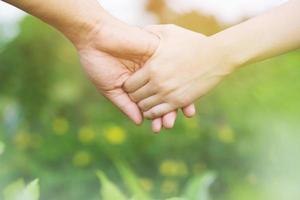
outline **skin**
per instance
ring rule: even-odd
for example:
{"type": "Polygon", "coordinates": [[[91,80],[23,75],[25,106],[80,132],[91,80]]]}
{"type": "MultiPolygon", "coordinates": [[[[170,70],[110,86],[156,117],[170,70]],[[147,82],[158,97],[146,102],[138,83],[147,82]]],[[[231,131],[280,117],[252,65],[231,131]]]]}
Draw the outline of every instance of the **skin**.
{"type": "Polygon", "coordinates": [[[300,0],[292,0],[282,5],[261,15],[209,37],[172,25],[153,26],[146,29],[157,35],[161,40],[160,44],[156,52],[143,68],[130,77],[125,83],[124,88],[133,101],[137,102],[142,111],[145,118],[151,119],[159,117],[175,109],[188,105],[206,94],[215,87],[227,76],[243,65],[265,59],[296,49],[300,47],[300,0]]]}
{"type": "MultiPolygon", "coordinates": [[[[37,17],[60,31],[73,43],[77,50],[83,67],[88,77],[102,94],[113,103],[133,121],[137,124],[141,124],[143,120],[142,114],[136,103],[132,101],[122,87],[126,80],[136,71],[141,68],[154,53],[160,42],[159,38],[155,35],[145,30],[127,25],[108,14],[99,4],[96,0],[66,0],[62,1],[58,0],[47,1],[39,0],[7,0],[6,2],[19,8],[37,17]]],[[[176,118],[176,109],[152,121],[152,131],[159,132],[162,127],[167,128],[173,128],[176,118]]],[[[195,113],[195,108],[193,104],[182,108],[184,114],[188,117],[192,117],[195,113]]]]}

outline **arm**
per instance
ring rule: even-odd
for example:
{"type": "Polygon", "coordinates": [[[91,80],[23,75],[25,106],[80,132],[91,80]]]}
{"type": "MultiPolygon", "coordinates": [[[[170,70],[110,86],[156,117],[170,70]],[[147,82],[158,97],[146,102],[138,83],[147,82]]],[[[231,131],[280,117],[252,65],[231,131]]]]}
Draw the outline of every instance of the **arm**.
{"type": "MultiPolygon", "coordinates": [[[[123,82],[136,70],[141,67],[154,52],[158,44],[158,38],[154,35],[138,28],[129,26],[114,18],[105,11],[96,0],[53,0],[49,1],[41,0],[6,0],[4,1],[19,8],[39,18],[60,31],[74,44],[78,51],[82,65],[88,76],[100,92],[118,107],[131,119],[137,124],[142,123],[142,116],[137,106],[122,89],[123,82]]],[[[153,130],[157,133],[162,127],[171,128],[175,122],[176,116],[176,112],[171,112],[162,118],[155,119],[152,124],[153,130]]],[[[195,112],[193,106],[182,109],[187,116],[192,116],[195,112]]]]}
{"type": "Polygon", "coordinates": [[[79,45],[85,41],[87,37],[91,32],[100,27],[102,23],[103,23],[110,18],[108,14],[104,11],[96,0],[62,0],[64,1],[58,0],[45,1],[43,0],[3,0],[6,2],[19,8],[40,19],[59,30],[76,45],[79,45]]]}
{"type": "Polygon", "coordinates": [[[144,113],[145,118],[151,118],[160,116],[169,111],[189,104],[207,93],[219,83],[225,77],[241,66],[251,62],[255,62],[281,54],[300,47],[300,0],[292,0],[287,3],[264,14],[232,27],[228,29],[209,37],[174,26],[154,26],[149,29],[161,38],[161,43],[156,53],[145,67],[129,78],[126,82],[124,88],[137,103],[144,113]]]}
{"type": "Polygon", "coordinates": [[[211,38],[217,43],[222,44],[223,52],[227,52],[227,57],[237,63],[237,66],[242,66],[246,64],[259,61],[296,49],[300,47],[300,0],[290,0],[290,1],[259,16],[216,34],[211,38]]]}

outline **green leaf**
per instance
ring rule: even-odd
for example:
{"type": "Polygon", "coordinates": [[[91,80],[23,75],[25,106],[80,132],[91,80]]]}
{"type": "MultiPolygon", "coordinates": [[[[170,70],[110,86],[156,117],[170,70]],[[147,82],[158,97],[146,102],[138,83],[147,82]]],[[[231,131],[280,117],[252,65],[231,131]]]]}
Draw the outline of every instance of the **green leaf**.
{"type": "Polygon", "coordinates": [[[141,186],[141,185],[138,178],[130,168],[124,163],[120,161],[115,161],[115,164],[125,184],[134,197],[134,199],[145,200],[149,200],[151,199],[143,189],[141,186]]]}
{"type": "Polygon", "coordinates": [[[22,200],[38,200],[40,195],[39,190],[39,181],[40,180],[36,179],[35,180],[28,184],[23,192],[23,196],[22,200]]]}
{"type": "Polygon", "coordinates": [[[23,192],[25,185],[24,180],[22,179],[20,179],[12,183],[5,188],[3,192],[4,198],[6,200],[16,200],[21,193],[22,190],[23,192]]]}
{"type": "Polygon", "coordinates": [[[39,198],[39,188],[38,179],[35,180],[30,183],[26,186],[25,185],[24,181],[21,179],[19,179],[5,188],[4,191],[4,199],[7,200],[38,200],[39,198]]]}
{"type": "Polygon", "coordinates": [[[213,172],[208,172],[204,174],[194,177],[189,181],[186,189],[184,193],[184,197],[189,200],[210,200],[209,189],[209,188],[216,178],[216,174],[213,172]]]}
{"type": "Polygon", "coordinates": [[[164,199],[167,200],[187,200],[187,199],[179,197],[171,197],[173,198],[164,199]]]}
{"type": "Polygon", "coordinates": [[[101,195],[101,199],[106,200],[127,200],[126,196],[117,188],[117,186],[112,183],[106,176],[103,171],[97,171],[97,175],[100,181],[101,185],[100,193],[101,195]]]}

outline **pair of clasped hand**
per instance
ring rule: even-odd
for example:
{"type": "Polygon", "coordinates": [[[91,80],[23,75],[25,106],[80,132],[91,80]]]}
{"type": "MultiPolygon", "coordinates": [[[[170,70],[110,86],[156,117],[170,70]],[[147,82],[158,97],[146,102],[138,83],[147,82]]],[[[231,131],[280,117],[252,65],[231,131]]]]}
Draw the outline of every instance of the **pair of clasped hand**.
{"type": "Polygon", "coordinates": [[[220,81],[230,70],[225,67],[223,62],[218,63],[215,56],[217,47],[213,45],[209,38],[201,34],[190,31],[174,25],[158,25],[150,26],[144,29],[128,27],[127,32],[119,31],[111,32],[112,26],[106,27],[109,30],[107,34],[103,34],[106,28],[102,26],[102,33],[100,37],[96,35],[91,37],[94,48],[88,49],[80,50],[81,61],[88,75],[99,90],[105,96],[117,106],[131,119],[137,124],[141,123],[143,118],[152,119],[152,128],[154,132],[159,132],[162,127],[169,128],[173,127],[177,115],[176,110],[181,108],[185,116],[192,117],[195,113],[195,107],[192,103],[199,97],[203,95],[220,81]]]}
{"type": "Polygon", "coordinates": [[[299,48],[300,44],[300,0],[291,0],[260,15],[208,37],[204,35],[173,25],[157,25],[140,28],[130,26],[116,19],[103,9],[97,0],[54,0],[50,1],[36,0],[6,0],[4,1],[19,8],[37,17],[57,29],[69,39],[77,49],[81,62],[86,73],[100,92],[120,109],[137,124],[142,124],[143,118],[152,119],[152,128],[154,132],[158,132],[163,128],[173,128],[176,118],[176,110],[181,109],[186,117],[193,117],[196,112],[195,107],[192,103],[215,87],[224,77],[230,74],[241,66],[268,58],[299,48]]]}

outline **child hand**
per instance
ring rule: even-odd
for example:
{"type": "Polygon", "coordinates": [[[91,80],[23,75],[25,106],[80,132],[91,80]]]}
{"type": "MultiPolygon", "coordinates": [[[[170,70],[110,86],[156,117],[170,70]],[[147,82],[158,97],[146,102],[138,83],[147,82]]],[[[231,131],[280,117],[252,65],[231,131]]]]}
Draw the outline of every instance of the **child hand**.
{"type": "Polygon", "coordinates": [[[159,36],[161,40],[160,45],[151,59],[146,62],[145,66],[134,74],[125,82],[124,87],[125,91],[129,93],[129,95],[138,105],[143,112],[145,118],[151,119],[159,117],[169,112],[189,105],[198,98],[204,95],[218,84],[226,75],[230,74],[232,70],[231,65],[227,60],[225,56],[216,43],[211,39],[201,34],[184,29],[174,25],[157,25],[147,28],[147,30],[159,36]]]}

